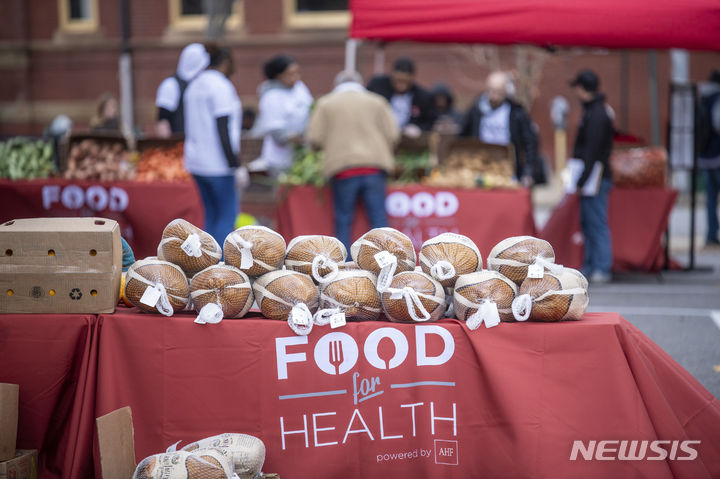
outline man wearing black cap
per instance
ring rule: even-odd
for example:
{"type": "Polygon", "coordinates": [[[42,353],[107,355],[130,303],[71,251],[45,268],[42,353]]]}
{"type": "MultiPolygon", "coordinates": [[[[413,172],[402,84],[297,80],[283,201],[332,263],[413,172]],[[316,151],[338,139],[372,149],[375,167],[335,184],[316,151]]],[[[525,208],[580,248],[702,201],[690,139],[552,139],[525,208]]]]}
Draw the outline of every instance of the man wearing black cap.
{"type": "Polygon", "coordinates": [[[592,282],[599,283],[611,282],[612,253],[611,240],[607,216],[608,198],[612,185],[612,178],[609,162],[612,146],[614,130],[604,95],[598,92],[599,80],[596,74],[590,70],[582,70],[570,84],[574,90],[583,107],[583,113],[575,142],[573,156],[583,161],[584,169],[577,182],[577,192],[583,191],[580,197],[581,211],[581,225],[585,239],[583,265],[583,272],[592,282]],[[591,173],[598,167],[603,170],[595,191],[587,192],[586,184],[591,178],[591,173]]]}
{"type": "Polygon", "coordinates": [[[435,121],[435,116],[432,97],[428,92],[415,83],[415,66],[412,60],[405,58],[400,58],[395,61],[391,75],[378,75],[372,78],[367,86],[367,90],[385,97],[390,103],[399,128],[407,134],[412,134],[413,130],[430,131],[435,121]]]}

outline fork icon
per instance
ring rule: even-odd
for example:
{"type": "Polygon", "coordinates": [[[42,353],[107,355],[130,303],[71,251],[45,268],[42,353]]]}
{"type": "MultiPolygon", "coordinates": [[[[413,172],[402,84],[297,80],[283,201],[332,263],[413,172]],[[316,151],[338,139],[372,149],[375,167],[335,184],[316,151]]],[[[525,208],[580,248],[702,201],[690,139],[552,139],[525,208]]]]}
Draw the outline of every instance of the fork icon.
{"type": "Polygon", "coordinates": [[[342,341],[338,340],[329,342],[329,361],[331,365],[335,368],[335,374],[338,375],[340,374],[339,367],[344,361],[342,341]]]}

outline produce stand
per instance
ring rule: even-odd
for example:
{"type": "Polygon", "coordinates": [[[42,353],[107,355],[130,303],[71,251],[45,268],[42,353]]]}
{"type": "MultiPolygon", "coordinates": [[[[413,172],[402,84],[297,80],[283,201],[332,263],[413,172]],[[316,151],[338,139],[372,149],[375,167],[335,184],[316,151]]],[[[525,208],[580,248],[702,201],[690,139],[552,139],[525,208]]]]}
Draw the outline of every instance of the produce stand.
{"type": "Polygon", "coordinates": [[[40,477],[85,478],[93,468],[91,453],[95,417],[129,404],[133,412],[137,457],[161,451],[174,442],[207,436],[222,430],[239,430],[259,436],[268,447],[264,470],[277,471],[281,477],[353,478],[391,475],[397,477],[582,477],[586,478],[635,477],[707,479],[720,476],[720,452],[717,447],[720,403],[646,336],[615,313],[587,313],[582,321],[555,323],[507,323],[491,330],[470,332],[459,321],[446,319],[432,325],[410,325],[382,322],[351,323],[338,330],[315,328],[306,339],[295,336],[284,322],[264,320],[255,314],[241,320],[226,320],[212,327],[193,324],[194,315],[182,314],[170,319],[121,307],[114,315],[0,315],[0,379],[20,384],[20,435],[17,447],[40,449],[40,477]],[[698,440],[696,461],[621,461],[569,460],[574,440],[588,441],[600,438],[698,440]],[[358,344],[358,360],[352,371],[338,376],[321,371],[314,360],[314,348],[327,352],[329,338],[358,344]],[[379,369],[370,362],[368,343],[376,345],[381,364],[396,354],[391,342],[407,340],[407,356],[396,368],[379,369]],[[455,347],[442,364],[418,365],[418,357],[442,357],[448,343],[455,347]],[[286,369],[278,368],[277,357],[286,357],[287,379],[278,379],[286,369]],[[301,398],[295,395],[330,391],[331,395],[301,398]],[[362,380],[377,378],[372,394],[362,380]],[[276,346],[301,357],[277,355],[276,346]],[[381,333],[394,336],[375,343],[381,333]]]}
{"type": "MultiPolygon", "coordinates": [[[[410,237],[417,250],[424,241],[444,232],[456,232],[470,237],[485,255],[496,244],[508,236],[533,235],[535,231],[530,192],[526,189],[498,189],[486,190],[478,188],[466,189],[435,188],[417,184],[388,187],[386,202],[389,226],[399,230],[410,237]]],[[[317,188],[310,186],[298,186],[281,191],[277,209],[277,229],[288,241],[297,235],[316,234],[335,235],[332,214],[318,214],[319,210],[332,212],[332,196],[329,188],[317,188]]],[[[369,229],[367,219],[363,209],[358,208],[351,238],[357,238],[369,229]]]]}
{"type": "Polygon", "coordinates": [[[202,227],[204,216],[202,205],[196,186],[192,180],[176,182],[155,182],[117,181],[110,182],[55,179],[19,181],[0,180],[0,222],[21,218],[100,216],[118,221],[121,227],[121,233],[131,246],[137,258],[156,255],[158,239],[167,223],[176,218],[183,218],[202,227]]]}

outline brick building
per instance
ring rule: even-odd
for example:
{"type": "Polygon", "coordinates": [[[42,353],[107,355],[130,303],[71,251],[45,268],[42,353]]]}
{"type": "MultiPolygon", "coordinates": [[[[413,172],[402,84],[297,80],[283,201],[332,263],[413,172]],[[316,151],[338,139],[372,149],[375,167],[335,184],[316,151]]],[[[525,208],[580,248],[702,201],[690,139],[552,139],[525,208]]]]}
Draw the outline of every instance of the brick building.
{"type": "MultiPolygon", "coordinates": [[[[119,93],[118,62],[121,50],[121,0],[3,0],[0,4],[0,136],[19,134],[38,134],[53,117],[64,112],[75,121],[76,129],[84,129],[102,92],[119,93]]],[[[617,114],[617,126],[647,140],[651,136],[648,51],[612,51],[581,48],[550,52],[532,47],[507,47],[398,43],[385,46],[384,63],[386,67],[400,54],[415,58],[421,83],[427,86],[439,81],[447,82],[456,94],[456,104],[463,110],[482,87],[483,78],[491,68],[500,67],[518,71],[520,98],[530,105],[531,114],[540,127],[543,151],[551,157],[554,138],[549,112],[550,100],[559,94],[570,100],[569,138],[571,142],[580,109],[566,82],[580,67],[592,67],[600,74],[604,91],[617,114]]],[[[257,105],[256,87],[262,81],[261,64],[278,51],[296,56],[303,70],[303,77],[315,97],[329,91],[334,74],[342,68],[349,20],[346,0],[232,0],[232,14],[228,19],[223,43],[232,46],[237,70],[232,79],[246,107],[257,105]]],[[[154,117],[154,94],[161,80],[174,71],[180,50],[186,43],[205,40],[207,20],[202,0],[128,0],[135,125],[149,133],[154,117]]],[[[663,137],[667,120],[670,59],[668,51],[659,51],[658,60],[661,129],[663,137]]],[[[720,54],[693,52],[690,57],[690,74],[693,81],[704,80],[711,69],[720,67],[720,54]]],[[[367,79],[377,67],[376,43],[364,41],[357,52],[359,69],[367,79]]]]}

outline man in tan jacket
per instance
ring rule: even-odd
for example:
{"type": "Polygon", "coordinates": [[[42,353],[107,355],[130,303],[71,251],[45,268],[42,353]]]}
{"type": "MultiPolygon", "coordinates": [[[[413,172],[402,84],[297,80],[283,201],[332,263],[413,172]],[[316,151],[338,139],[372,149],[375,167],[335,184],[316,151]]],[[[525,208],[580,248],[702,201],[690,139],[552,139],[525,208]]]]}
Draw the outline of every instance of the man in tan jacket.
{"type": "Polygon", "coordinates": [[[349,249],[351,241],[351,228],[358,199],[362,198],[372,228],[387,226],[385,207],[385,187],[387,172],[394,168],[393,147],[400,133],[389,103],[381,96],[366,90],[362,85],[362,79],[357,72],[341,72],[335,79],[335,89],[329,94],[317,100],[306,131],[307,140],[313,148],[324,150],[323,172],[330,181],[333,195],[335,222],[335,234],[349,249]]]}

